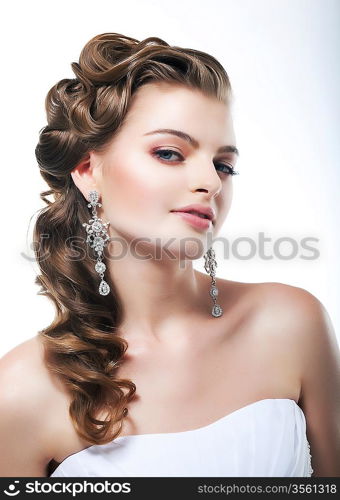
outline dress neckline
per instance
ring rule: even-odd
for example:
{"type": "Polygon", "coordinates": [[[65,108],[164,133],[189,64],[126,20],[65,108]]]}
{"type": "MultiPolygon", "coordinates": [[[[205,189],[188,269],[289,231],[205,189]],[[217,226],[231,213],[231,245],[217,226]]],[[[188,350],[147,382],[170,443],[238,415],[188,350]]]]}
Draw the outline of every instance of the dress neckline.
{"type": "Polygon", "coordinates": [[[289,404],[292,408],[294,407],[299,411],[304,422],[306,423],[305,415],[303,410],[293,398],[264,398],[248,404],[233,411],[225,415],[211,423],[197,428],[184,431],[165,433],[151,433],[119,436],[112,441],[102,445],[92,445],[66,457],[61,463],[53,461],[59,465],[53,470],[52,474],[60,468],[67,462],[73,458],[94,448],[113,446],[118,441],[122,440],[135,439],[134,440],[160,437],[166,439],[167,437],[172,438],[176,436],[192,435],[196,433],[200,433],[215,427],[232,418],[237,416],[258,405],[264,405],[264,404],[277,402],[280,404],[289,404]]]}
{"type": "Polygon", "coordinates": [[[161,437],[167,440],[167,437],[182,436],[196,433],[203,432],[221,424],[226,421],[233,418],[255,406],[260,404],[272,403],[275,401],[282,403],[288,403],[298,408],[299,409],[304,419],[304,412],[295,400],[291,398],[265,398],[258,400],[241,407],[225,415],[211,423],[197,428],[184,431],[164,433],[159,433],[133,434],[116,437],[113,441],[102,445],[92,445],[68,456],[60,463],[54,460],[54,462],[58,464],[53,473],[68,460],[75,456],[97,447],[105,447],[114,445],[118,441],[132,439],[138,440],[139,439],[144,439],[161,437]]]}
{"type": "MultiPolygon", "coordinates": [[[[256,405],[276,401],[285,402],[289,402],[294,405],[301,411],[304,416],[303,411],[296,401],[291,398],[264,398],[259,400],[252,402],[227,414],[207,425],[188,430],[175,432],[148,433],[140,434],[131,434],[127,435],[119,436],[112,441],[106,444],[109,445],[113,443],[120,439],[126,440],[124,439],[129,438],[144,438],[156,436],[171,436],[188,434],[203,431],[211,428],[218,425],[226,420],[235,416],[247,410],[256,405]]],[[[84,449],[88,449],[97,446],[104,446],[102,445],[93,445],[84,449]]]]}

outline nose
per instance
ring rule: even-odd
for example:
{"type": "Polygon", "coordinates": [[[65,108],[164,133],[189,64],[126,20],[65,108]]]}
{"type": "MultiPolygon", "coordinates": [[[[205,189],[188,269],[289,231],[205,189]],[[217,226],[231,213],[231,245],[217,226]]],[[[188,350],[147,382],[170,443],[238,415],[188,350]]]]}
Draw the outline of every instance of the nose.
{"type": "Polygon", "coordinates": [[[214,164],[209,162],[201,162],[201,164],[196,163],[192,169],[189,174],[189,187],[192,192],[199,191],[203,190],[210,193],[211,197],[216,197],[220,192],[222,188],[222,182],[217,172],[214,164]]]}

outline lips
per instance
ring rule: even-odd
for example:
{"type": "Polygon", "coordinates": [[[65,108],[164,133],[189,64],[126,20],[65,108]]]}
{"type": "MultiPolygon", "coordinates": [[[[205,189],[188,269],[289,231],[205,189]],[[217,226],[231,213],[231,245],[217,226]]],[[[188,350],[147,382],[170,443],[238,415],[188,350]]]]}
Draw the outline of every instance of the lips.
{"type": "Polygon", "coordinates": [[[192,210],[190,211],[186,211],[182,213],[187,213],[199,216],[199,217],[204,218],[211,220],[211,218],[207,215],[197,211],[192,210]]]}
{"type": "Polygon", "coordinates": [[[180,217],[185,221],[197,229],[202,230],[207,230],[211,226],[212,222],[209,218],[202,217],[192,213],[187,212],[173,211],[172,211],[176,216],[180,217]]]}
{"type": "Polygon", "coordinates": [[[182,212],[191,214],[204,218],[211,220],[214,224],[215,220],[215,213],[213,209],[211,207],[203,205],[197,204],[193,204],[188,206],[180,207],[170,211],[173,212],[182,212]]]}

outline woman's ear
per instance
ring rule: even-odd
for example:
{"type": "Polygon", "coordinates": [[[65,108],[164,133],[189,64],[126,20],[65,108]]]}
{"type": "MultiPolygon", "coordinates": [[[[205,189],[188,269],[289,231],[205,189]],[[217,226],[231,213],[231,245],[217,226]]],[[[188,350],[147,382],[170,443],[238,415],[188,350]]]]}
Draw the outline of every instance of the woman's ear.
{"type": "Polygon", "coordinates": [[[86,200],[88,197],[89,190],[96,189],[100,192],[97,180],[97,170],[94,157],[90,151],[85,158],[71,171],[71,175],[74,182],[78,188],[82,193],[86,200]]]}

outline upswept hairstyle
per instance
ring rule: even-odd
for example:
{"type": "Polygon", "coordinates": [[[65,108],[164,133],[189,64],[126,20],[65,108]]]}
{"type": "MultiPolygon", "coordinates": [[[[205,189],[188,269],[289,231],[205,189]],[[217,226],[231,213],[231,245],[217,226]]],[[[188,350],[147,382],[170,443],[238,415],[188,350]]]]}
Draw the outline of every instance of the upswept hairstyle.
{"type": "Polygon", "coordinates": [[[141,41],[116,33],[104,33],[91,38],[82,49],[78,63],[74,62],[70,65],[77,78],[66,78],[59,81],[48,91],[45,102],[47,125],[39,131],[39,139],[35,152],[41,175],[51,189],[40,193],[40,197],[47,205],[40,209],[33,231],[36,259],[41,273],[36,276],[35,283],[40,286],[38,294],[48,296],[55,305],[55,317],[51,324],[37,333],[43,342],[46,367],[63,382],[71,399],[69,414],[78,435],[93,444],[107,444],[120,434],[124,418],[128,412],[126,405],[133,399],[136,387],[132,380],[115,378],[115,369],[120,366],[129,343],[116,333],[123,316],[123,308],[109,274],[105,278],[111,290],[107,297],[98,294],[98,275],[94,269],[94,257],[72,252],[68,242],[78,240],[83,250],[87,246],[83,222],[88,222],[91,215],[85,198],[74,183],[70,173],[87,155],[89,151],[103,151],[118,131],[128,111],[133,94],[145,83],[153,81],[173,82],[197,89],[226,103],[230,102],[232,91],[227,73],[220,63],[209,54],[193,49],[171,46],[160,38],[150,37],[141,41]],[[95,418],[104,411],[106,416],[104,421],[95,418]],[[51,194],[53,201],[47,199],[51,194]]]}

